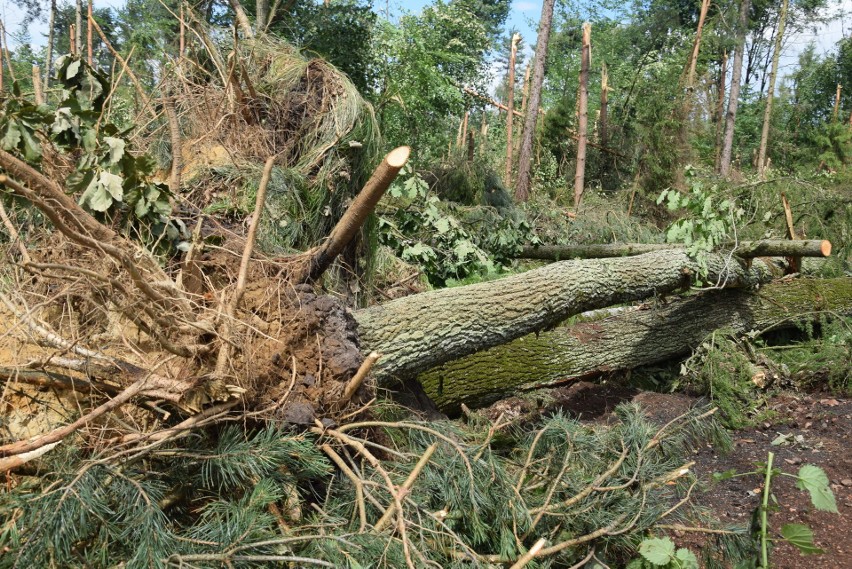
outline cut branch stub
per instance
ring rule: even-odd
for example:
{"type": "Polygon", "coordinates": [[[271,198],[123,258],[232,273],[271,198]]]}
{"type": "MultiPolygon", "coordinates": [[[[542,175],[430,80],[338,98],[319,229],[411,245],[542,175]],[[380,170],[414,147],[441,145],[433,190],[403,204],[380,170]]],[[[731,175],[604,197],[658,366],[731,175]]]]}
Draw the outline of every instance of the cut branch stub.
{"type": "Polygon", "coordinates": [[[302,282],[312,281],[320,277],[355,236],[399,172],[409,159],[410,147],[404,146],[395,149],[386,156],[332,231],[327,241],[312,252],[308,263],[297,281],[302,282]]]}

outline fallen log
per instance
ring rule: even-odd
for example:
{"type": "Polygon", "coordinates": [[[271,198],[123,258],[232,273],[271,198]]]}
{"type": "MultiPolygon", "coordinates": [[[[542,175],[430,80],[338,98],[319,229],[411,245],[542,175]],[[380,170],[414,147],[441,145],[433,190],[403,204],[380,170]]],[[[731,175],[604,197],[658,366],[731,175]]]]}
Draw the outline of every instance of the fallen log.
{"type": "Polygon", "coordinates": [[[446,413],[457,413],[462,403],[471,407],[484,406],[510,394],[573,380],[594,377],[614,370],[629,369],[662,361],[687,353],[702,342],[709,331],[721,328],[742,332],[794,326],[798,323],[813,320],[821,311],[852,315],[852,277],[831,279],[798,279],[767,284],[758,291],[738,290],[714,290],[671,302],[664,306],[627,311],[598,321],[586,322],[535,335],[528,335],[509,343],[450,362],[421,374],[418,378],[428,396],[446,413]]]}
{"type": "MultiPolygon", "coordinates": [[[[421,371],[454,359],[554,326],[568,317],[585,311],[664,294],[689,286],[699,271],[698,264],[682,250],[666,250],[627,258],[564,261],[494,281],[424,293],[392,301],[355,312],[362,350],[383,353],[383,358],[374,369],[380,379],[414,377],[421,371]]],[[[702,280],[728,287],[749,287],[771,279],[771,269],[767,263],[756,259],[750,268],[720,255],[709,255],[707,262],[708,273],[702,280]]]]}
{"type": "MultiPolygon", "coordinates": [[[[516,257],[554,261],[579,258],[607,258],[633,256],[661,250],[684,249],[685,245],[673,244],[613,243],[609,244],[525,246],[516,257]]],[[[743,258],[784,256],[789,257],[828,257],[831,252],[831,243],[826,240],[757,240],[722,246],[725,250],[743,258]]]]}

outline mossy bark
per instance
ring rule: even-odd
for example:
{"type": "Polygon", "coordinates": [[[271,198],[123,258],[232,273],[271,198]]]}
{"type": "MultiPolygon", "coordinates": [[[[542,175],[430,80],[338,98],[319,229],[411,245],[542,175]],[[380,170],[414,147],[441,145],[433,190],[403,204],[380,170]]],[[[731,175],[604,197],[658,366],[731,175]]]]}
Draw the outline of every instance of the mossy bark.
{"type": "MultiPolygon", "coordinates": [[[[384,355],[375,368],[381,379],[392,377],[409,378],[436,365],[495,346],[555,325],[568,317],[585,311],[664,294],[688,286],[700,267],[682,251],[670,250],[625,258],[564,261],[495,281],[429,292],[400,299],[355,312],[362,348],[365,352],[376,351],[384,355]]],[[[706,281],[730,287],[748,287],[771,279],[770,267],[757,259],[750,268],[717,254],[708,257],[706,281]]]]}
{"type": "Polygon", "coordinates": [[[800,279],[768,284],[757,291],[735,290],[714,290],[659,306],[635,310],[593,322],[586,322],[540,334],[530,334],[505,345],[496,347],[450,362],[421,374],[418,378],[428,396],[445,412],[456,413],[462,403],[472,407],[486,405],[511,393],[581,378],[596,376],[612,370],[632,368],[657,362],[686,353],[701,343],[710,331],[720,328],[741,332],[791,326],[801,321],[812,319],[820,312],[852,314],[852,278],[832,279],[800,279]]]}

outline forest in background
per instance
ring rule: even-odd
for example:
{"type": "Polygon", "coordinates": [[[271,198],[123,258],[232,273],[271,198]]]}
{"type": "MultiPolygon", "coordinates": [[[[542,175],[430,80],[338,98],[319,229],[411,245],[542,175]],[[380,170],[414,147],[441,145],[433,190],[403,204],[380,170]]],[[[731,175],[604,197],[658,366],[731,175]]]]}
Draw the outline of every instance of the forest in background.
{"type": "Polygon", "coordinates": [[[801,46],[791,66],[791,37],[831,21],[838,7],[826,1],[569,2],[544,0],[536,38],[509,28],[509,0],[440,0],[393,14],[381,3],[358,0],[130,1],[118,8],[69,2],[19,0],[27,19],[21,29],[2,29],[0,164],[3,269],[0,282],[1,469],[8,483],[0,498],[0,567],[241,567],[764,567],[788,545],[811,555],[824,546],[807,525],[782,523],[769,501],[773,480],[789,475],[816,510],[849,516],[835,501],[841,457],[821,468],[799,461],[773,466],[775,445],[805,444],[776,438],[754,472],[718,472],[717,483],[747,475],[763,480],[751,525],[729,523],[689,499],[711,473],[692,471],[700,453],[730,449],[730,429],[755,429],[778,419],[777,398],[818,391],[845,409],[852,382],[852,237],[852,45],[846,37],[827,53],[801,46]],[[686,408],[625,402],[600,419],[583,420],[560,403],[561,387],[591,380],[694,397],[686,408]],[[35,21],[47,24],[47,41],[27,35],[35,21]],[[706,541],[674,548],[694,532],[706,541]]]}

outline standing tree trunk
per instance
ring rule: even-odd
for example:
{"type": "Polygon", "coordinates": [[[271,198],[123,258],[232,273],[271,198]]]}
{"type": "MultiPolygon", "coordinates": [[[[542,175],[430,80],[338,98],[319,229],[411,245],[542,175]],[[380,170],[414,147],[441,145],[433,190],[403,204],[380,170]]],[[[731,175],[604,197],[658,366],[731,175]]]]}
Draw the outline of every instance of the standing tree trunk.
{"type": "Polygon", "coordinates": [[[255,30],[258,35],[265,31],[268,24],[269,16],[269,0],[256,0],[256,19],[255,30]]]}
{"type": "Polygon", "coordinates": [[[45,103],[40,77],[40,69],[38,65],[32,65],[32,78],[34,93],[34,98],[37,105],[41,105],[45,103]]]}
{"type": "Polygon", "coordinates": [[[836,91],[834,107],[833,114],[833,121],[837,121],[839,114],[840,102],[842,86],[839,82],[836,87],[836,91]]]}
{"type": "Polygon", "coordinates": [[[76,0],[75,19],[75,33],[76,31],[74,47],[75,53],[82,57],[83,49],[83,39],[82,35],[83,25],[83,0],[76,0]]]}
{"type": "Polygon", "coordinates": [[[682,77],[684,91],[682,104],[675,111],[676,120],[679,125],[677,133],[677,149],[681,157],[681,163],[686,163],[690,161],[689,131],[690,120],[692,115],[695,86],[695,79],[698,57],[700,50],[703,28],[710,0],[702,0],[696,34],[690,58],[685,73],[685,77],[682,77]]]}
{"type": "Polygon", "coordinates": [[[52,55],[54,44],[54,29],[56,13],[56,0],[51,0],[50,7],[49,25],[45,61],[45,75],[43,85],[45,92],[49,92],[49,87],[52,65],[52,55]]]}
{"type": "Polygon", "coordinates": [[[93,9],[93,0],[88,0],[87,9],[87,58],[89,66],[93,68],[93,31],[92,27],[93,9]]]}
{"type": "Polygon", "coordinates": [[[515,196],[517,201],[526,202],[529,197],[530,174],[533,142],[540,103],[549,38],[551,27],[555,0],[544,0],[535,53],[535,61],[529,98],[526,113],[519,159],[515,196]]]}
{"type": "Polygon", "coordinates": [[[581,64],[579,81],[580,85],[579,94],[579,107],[577,159],[574,187],[574,202],[575,210],[579,211],[583,194],[586,157],[586,146],[588,115],[588,78],[591,55],[590,37],[591,31],[591,24],[587,21],[583,26],[581,56],[581,64]]]}
{"type": "Polygon", "coordinates": [[[784,32],[789,0],[783,0],[781,10],[772,60],[772,64],[769,81],[764,119],[759,149],[757,169],[761,177],[765,176],[767,148],[775,86],[784,32]]]}
{"type": "Polygon", "coordinates": [[[601,95],[600,106],[599,129],[599,142],[600,146],[605,148],[608,143],[608,94],[609,90],[608,83],[608,71],[605,61],[602,65],[601,74],[601,95]]]}
{"type": "Polygon", "coordinates": [[[179,59],[183,59],[185,52],[185,32],[184,13],[183,2],[180,6],[179,19],[179,59]]]}
{"type": "Polygon", "coordinates": [[[717,103],[715,117],[715,168],[718,173],[720,167],[724,118],[724,108],[726,81],[727,63],[727,51],[725,50],[722,55],[720,63],[719,75],[717,89],[717,103]]]}
{"type": "Polygon", "coordinates": [[[528,63],[525,69],[524,77],[523,82],[522,93],[521,116],[526,116],[526,112],[528,100],[530,83],[530,75],[531,65],[528,63]]]}
{"type": "Polygon", "coordinates": [[[700,50],[703,28],[710,1],[708,0],[703,0],[701,5],[699,18],[696,35],[688,69],[686,81],[686,87],[691,98],[691,94],[694,89],[695,76],[697,65],[697,61],[700,50]]]}
{"type": "Polygon", "coordinates": [[[737,42],[734,54],[732,73],[732,78],[727,111],[725,119],[725,134],[722,148],[719,172],[722,176],[728,176],[731,164],[735,121],[736,117],[742,72],[743,61],[751,0],[741,0],[740,10],[737,28],[737,42]]]}
{"type": "Polygon", "coordinates": [[[506,132],[507,142],[505,172],[505,182],[507,187],[511,187],[512,181],[513,147],[514,100],[515,69],[515,65],[517,46],[520,39],[520,34],[515,33],[511,40],[508,74],[507,97],[506,105],[508,110],[507,113],[507,128],[506,132]]]}

